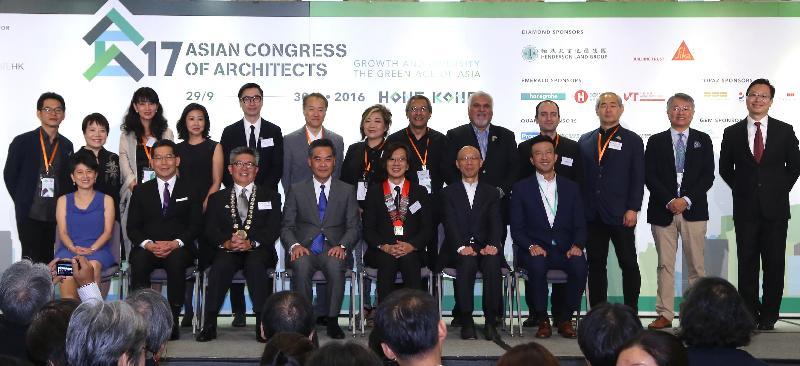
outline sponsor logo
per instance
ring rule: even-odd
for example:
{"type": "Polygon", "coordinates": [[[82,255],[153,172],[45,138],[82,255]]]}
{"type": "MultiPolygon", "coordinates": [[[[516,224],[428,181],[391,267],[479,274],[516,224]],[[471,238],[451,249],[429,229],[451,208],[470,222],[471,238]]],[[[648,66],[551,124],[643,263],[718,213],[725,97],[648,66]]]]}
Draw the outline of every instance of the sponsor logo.
{"type": "Polygon", "coordinates": [[[530,45],[526,46],[522,49],[522,56],[523,60],[531,62],[536,60],[538,58],[539,52],[537,48],[533,46],[530,45]]]}
{"type": "Polygon", "coordinates": [[[407,103],[410,98],[416,95],[423,95],[429,98],[432,104],[463,104],[468,102],[469,96],[474,93],[470,91],[432,91],[428,92],[422,91],[406,91],[385,90],[381,91],[378,91],[378,103],[407,103]]]}
{"type": "Polygon", "coordinates": [[[575,92],[574,97],[575,101],[578,103],[585,103],[589,98],[589,94],[584,90],[579,90],[575,92]]]}
{"type": "Polygon", "coordinates": [[[553,100],[566,100],[566,94],[564,93],[535,92],[528,93],[524,92],[521,95],[521,101],[530,101],[553,100]]]}
{"type": "Polygon", "coordinates": [[[728,99],[728,92],[726,91],[704,91],[703,97],[706,99],[719,100],[721,100],[728,99]]]}
{"type": "Polygon", "coordinates": [[[532,62],[538,60],[568,60],[577,61],[600,60],[604,60],[608,58],[608,50],[604,47],[573,47],[569,48],[557,47],[545,47],[539,48],[529,45],[522,48],[522,58],[528,62],[532,62]]]}
{"type": "Polygon", "coordinates": [[[643,57],[639,56],[635,56],[637,57],[633,57],[633,61],[636,62],[663,62],[665,58],[662,56],[645,56],[643,57]]]}
{"type": "Polygon", "coordinates": [[[524,141],[532,138],[540,134],[538,133],[540,132],[536,131],[534,132],[521,132],[520,137],[522,141],[524,141]]]}
{"type": "Polygon", "coordinates": [[[84,72],[83,76],[90,81],[98,76],[129,76],[137,82],[145,75],[114,43],[107,47],[107,42],[130,42],[138,46],[144,41],[143,37],[117,10],[112,8],[107,14],[98,21],[95,25],[82,39],[89,45],[94,45],[94,63],[84,72]],[[112,25],[120,30],[111,30],[112,25]],[[115,61],[118,65],[112,65],[111,61],[115,61]]]}
{"type": "Polygon", "coordinates": [[[680,45],[676,51],[672,59],[674,61],[693,61],[694,58],[685,41],[681,41],[680,45]]]}
{"type": "Polygon", "coordinates": [[[662,95],[651,92],[627,92],[623,94],[624,101],[641,102],[659,102],[664,101],[667,99],[662,95]]]}

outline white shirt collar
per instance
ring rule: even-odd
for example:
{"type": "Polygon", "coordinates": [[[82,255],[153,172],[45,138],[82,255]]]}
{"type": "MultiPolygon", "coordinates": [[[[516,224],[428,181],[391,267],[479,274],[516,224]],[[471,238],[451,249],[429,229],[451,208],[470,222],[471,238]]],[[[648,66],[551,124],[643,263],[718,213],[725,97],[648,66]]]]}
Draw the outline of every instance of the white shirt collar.
{"type": "Polygon", "coordinates": [[[749,127],[755,128],[754,122],[759,122],[761,123],[761,127],[767,127],[768,123],[769,117],[770,116],[766,115],[759,121],[757,121],[750,116],[748,114],[747,119],[748,128],[749,127]]]}
{"type": "Polygon", "coordinates": [[[393,196],[395,196],[395,187],[399,187],[402,189],[403,186],[405,182],[405,179],[404,179],[399,183],[401,184],[395,184],[390,181],[392,180],[388,180],[388,182],[390,186],[390,191],[391,191],[393,196]]]}
{"type": "Polygon", "coordinates": [[[553,179],[549,180],[551,181],[546,180],[544,176],[537,171],[535,174],[538,182],[541,185],[549,186],[550,184],[555,183],[556,179],[556,175],[553,176],[553,179]]]}
{"type": "Polygon", "coordinates": [[[304,127],[308,137],[309,136],[311,141],[315,141],[322,138],[324,129],[323,127],[320,127],[319,133],[316,135],[309,129],[307,125],[304,126],[304,127]]]}
{"type": "Polygon", "coordinates": [[[170,192],[171,192],[175,185],[175,183],[177,179],[177,175],[173,175],[169,180],[165,181],[160,178],[161,177],[156,177],[158,185],[160,191],[163,190],[164,183],[168,183],[170,192]]]}
{"type": "Polygon", "coordinates": [[[234,183],[234,187],[237,198],[241,193],[242,189],[246,189],[248,198],[249,198],[250,194],[253,192],[254,182],[252,182],[246,186],[243,187],[239,185],[234,183]]]}
{"type": "Polygon", "coordinates": [[[683,133],[685,139],[688,139],[688,137],[690,133],[691,128],[688,128],[681,132],[678,131],[671,127],[670,130],[671,134],[675,139],[681,133],[683,133]]]}
{"type": "Polygon", "coordinates": [[[317,178],[312,176],[312,180],[315,188],[315,190],[319,190],[322,184],[323,185],[324,184],[326,188],[327,191],[329,191],[332,178],[330,177],[324,182],[320,182],[316,179],[317,178]]]}

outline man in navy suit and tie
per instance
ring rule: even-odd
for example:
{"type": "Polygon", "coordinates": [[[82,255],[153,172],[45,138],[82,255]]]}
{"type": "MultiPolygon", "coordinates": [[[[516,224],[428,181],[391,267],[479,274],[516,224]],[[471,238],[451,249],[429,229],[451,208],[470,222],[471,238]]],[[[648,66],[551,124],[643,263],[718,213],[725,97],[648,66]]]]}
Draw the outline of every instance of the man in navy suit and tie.
{"type": "Polygon", "coordinates": [[[624,303],[637,310],[641,283],[641,278],[638,265],[634,231],[644,194],[644,152],[642,139],[634,132],[622,127],[619,122],[624,109],[621,98],[613,92],[604,92],[597,98],[595,109],[600,122],[600,128],[584,134],[579,140],[584,168],[583,199],[587,221],[587,237],[586,246],[589,269],[588,281],[590,305],[594,306],[607,301],[607,293],[608,283],[606,266],[610,239],[613,243],[618,262],[622,272],[624,303]]]}
{"type": "Polygon", "coordinates": [[[651,329],[671,328],[674,315],[674,286],[675,262],[679,236],[682,241],[684,263],[688,269],[688,282],[690,287],[700,278],[705,276],[704,261],[704,248],[708,217],[707,192],[714,182],[714,154],[711,139],[706,133],[690,128],[695,108],[693,97],[683,93],[678,93],[667,100],[667,115],[672,128],[651,136],[648,140],[645,152],[645,177],[647,187],[650,193],[646,221],[650,223],[658,255],[656,311],[659,316],[647,327],[651,329]]]}
{"type": "Polygon", "coordinates": [[[757,322],[759,330],[772,330],[778,318],[784,285],[785,255],[788,221],[790,217],[789,204],[789,193],[800,175],[800,154],[797,137],[791,125],[768,116],[775,93],[775,88],[767,79],[756,79],[747,88],[746,106],[749,114],[746,118],[724,130],[719,161],[719,174],[731,189],[733,198],[733,216],[736,235],[738,264],[738,288],[746,306],[757,322]],[[759,301],[758,296],[759,270],[763,265],[763,299],[759,301]]]}
{"type": "Polygon", "coordinates": [[[587,262],[583,252],[586,235],[586,223],[578,184],[555,173],[554,167],[558,158],[553,140],[544,134],[532,138],[529,160],[537,170],[535,174],[516,183],[512,189],[511,206],[511,234],[516,247],[519,265],[528,272],[531,291],[526,293],[526,302],[540,325],[535,337],[548,338],[552,333],[547,311],[547,299],[548,295],[547,272],[551,269],[559,269],[567,272],[568,278],[565,290],[557,294],[563,297],[560,302],[563,306],[553,314],[559,333],[566,338],[576,338],[577,334],[571,322],[571,317],[579,308],[587,274],[587,262]]]}

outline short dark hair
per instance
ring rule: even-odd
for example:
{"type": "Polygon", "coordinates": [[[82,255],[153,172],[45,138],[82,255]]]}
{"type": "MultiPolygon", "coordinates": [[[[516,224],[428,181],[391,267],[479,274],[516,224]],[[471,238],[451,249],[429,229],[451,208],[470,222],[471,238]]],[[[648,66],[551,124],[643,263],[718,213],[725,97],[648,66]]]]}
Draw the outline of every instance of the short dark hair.
{"type": "Polygon", "coordinates": [[[384,121],[386,127],[386,131],[384,132],[384,136],[386,136],[391,125],[392,121],[392,113],[388,108],[381,104],[375,104],[375,105],[368,107],[362,114],[360,125],[359,129],[361,134],[362,139],[366,137],[364,130],[364,125],[367,119],[372,113],[376,112],[380,113],[384,121]]]}
{"type": "Polygon", "coordinates": [[[65,110],[66,110],[65,102],[63,97],[60,95],[56,93],[52,92],[46,92],[42,94],[41,94],[37,100],[37,102],[36,106],[37,110],[41,110],[43,108],[43,104],[45,100],[49,99],[53,99],[57,100],[61,104],[61,108],[65,110]]]}
{"type": "Polygon", "coordinates": [[[583,354],[592,366],[615,366],[616,356],[623,344],[643,330],[642,325],[635,311],[630,307],[625,305],[604,303],[594,307],[588,312],[578,328],[578,344],[583,354]]]}
{"type": "Polygon", "coordinates": [[[237,95],[239,99],[241,99],[243,94],[243,93],[246,89],[255,88],[259,91],[259,95],[263,97],[263,91],[261,87],[258,84],[250,82],[245,84],[241,87],[240,88],[237,95]]]}
{"type": "Polygon", "coordinates": [[[310,302],[304,297],[297,292],[291,291],[280,291],[269,296],[264,303],[262,313],[262,322],[265,338],[269,339],[277,333],[284,332],[297,332],[307,337],[311,335],[314,330],[314,319],[313,308],[310,302]]]}
{"type": "Polygon", "coordinates": [[[134,133],[138,140],[144,133],[144,127],[141,122],[139,115],[134,108],[134,104],[141,102],[150,102],[158,105],[157,110],[150,125],[151,133],[155,138],[160,139],[168,128],[168,124],[164,114],[163,106],[159,101],[159,97],[155,90],[149,87],[141,87],[134,92],[126,114],[123,119],[123,123],[121,127],[123,132],[128,133],[134,133]]]}
{"type": "Polygon", "coordinates": [[[545,100],[541,101],[536,105],[535,110],[536,116],[535,114],[535,119],[538,119],[538,115],[541,104],[542,105],[545,103],[552,103],[556,108],[559,115],[560,117],[560,108],[558,104],[555,101],[551,100],[547,99],[549,100],[545,100]]]}
{"type": "Polygon", "coordinates": [[[645,330],[624,344],[620,349],[620,353],[627,349],[638,346],[652,357],[656,362],[658,366],[685,366],[689,364],[687,350],[678,338],[671,333],[654,330],[645,330]]]}
{"type": "Polygon", "coordinates": [[[685,293],[680,308],[680,330],[677,336],[691,347],[719,348],[717,347],[737,348],[749,344],[755,328],[755,320],[745,306],[743,300],[732,284],[724,279],[716,277],[706,277],[700,279],[690,288],[685,293]]]}
{"type": "Polygon", "coordinates": [[[375,317],[375,329],[380,331],[383,336],[383,342],[401,359],[411,358],[428,352],[438,345],[440,316],[436,300],[429,294],[420,290],[408,289],[401,289],[394,292],[378,305],[375,317]]]}
{"type": "Polygon", "coordinates": [[[282,366],[283,365],[305,365],[308,357],[314,349],[314,345],[308,337],[296,332],[280,332],[270,337],[264,348],[260,361],[260,365],[282,366]]]}
{"type": "Polygon", "coordinates": [[[329,139],[325,138],[321,138],[311,142],[308,148],[308,158],[312,158],[314,149],[322,147],[328,147],[332,150],[332,154],[335,158],[337,153],[333,142],[329,139]]]}
{"type": "Polygon", "coordinates": [[[189,132],[186,123],[186,119],[189,113],[195,110],[201,111],[204,117],[204,128],[202,132],[203,137],[207,139],[210,138],[210,120],[209,115],[207,110],[204,106],[197,103],[189,103],[184,109],[176,125],[176,128],[178,133],[178,137],[183,140],[188,140],[189,136],[189,132]]]}
{"type": "Polygon", "coordinates": [[[80,305],[80,301],[73,299],[60,299],[48,302],[35,314],[26,334],[26,344],[28,359],[35,364],[45,366],[49,364],[56,366],[67,366],[65,346],[66,334],[70,318],[75,309],[80,305]]]}
{"type": "Polygon", "coordinates": [[[406,113],[410,111],[411,107],[410,107],[412,102],[418,100],[424,100],[426,103],[426,108],[427,106],[429,112],[432,113],[432,106],[431,102],[429,98],[425,96],[420,94],[416,94],[408,99],[405,109],[406,113]]]}
{"type": "Polygon", "coordinates": [[[497,366],[517,366],[530,365],[553,366],[559,366],[559,361],[555,356],[543,346],[535,342],[531,342],[529,343],[519,344],[508,350],[498,361],[497,366]]]}
{"type": "Polygon", "coordinates": [[[529,156],[532,156],[532,149],[536,144],[545,142],[551,144],[555,149],[555,143],[552,138],[548,136],[543,134],[541,134],[534,136],[530,141],[531,143],[530,148],[531,146],[531,151],[529,151],[529,156]]]}
{"type": "Polygon", "coordinates": [[[307,104],[308,99],[313,98],[317,98],[322,100],[324,104],[325,109],[327,109],[329,104],[326,96],[320,93],[316,92],[305,95],[302,99],[302,107],[305,108],[307,104]]]}
{"type": "Polygon", "coordinates": [[[765,85],[769,87],[770,91],[770,100],[774,99],[775,93],[775,87],[771,84],[769,80],[765,78],[760,78],[755,80],[750,83],[747,89],[746,94],[749,94],[752,87],[756,85],[765,85]]]}
{"type": "Polygon", "coordinates": [[[93,152],[84,150],[78,152],[73,154],[69,158],[68,171],[71,175],[75,170],[79,164],[83,164],[90,169],[96,172],[99,170],[99,165],[93,152]]]}
{"type": "Polygon", "coordinates": [[[111,132],[110,131],[110,126],[108,121],[106,117],[100,113],[95,112],[88,115],[83,119],[81,127],[84,134],[89,125],[93,123],[105,128],[107,133],[111,132]]]}
{"type": "Polygon", "coordinates": [[[153,152],[154,153],[157,148],[166,146],[171,148],[174,156],[179,158],[179,153],[177,147],[177,146],[174,142],[174,141],[167,139],[163,139],[156,141],[151,148],[153,152]]]}
{"type": "Polygon", "coordinates": [[[311,355],[306,365],[311,366],[381,366],[383,365],[379,357],[369,350],[359,344],[351,342],[344,343],[338,342],[329,342],[311,355]]]}
{"type": "Polygon", "coordinates": [[[397,150],[404,150],[408,159],[410,152],[408,146],[402,143],[398,142],[391,142],[384,145],[384,151],[381,159],[382,167],[386,168],[393,153],[397,150]]]}

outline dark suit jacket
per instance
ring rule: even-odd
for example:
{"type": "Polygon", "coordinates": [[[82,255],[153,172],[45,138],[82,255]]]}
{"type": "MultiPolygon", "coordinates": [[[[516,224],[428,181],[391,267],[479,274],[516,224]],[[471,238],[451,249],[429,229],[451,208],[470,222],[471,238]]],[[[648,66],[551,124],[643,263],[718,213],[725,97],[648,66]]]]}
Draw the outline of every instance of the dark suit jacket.
{"type": "MultiPolygon", "coordinates": [[[[259,186],[263,186],[277,192],[279,182],[283,172],[283,136],[280,127],[262,118],[258,139],[267,139],[271,138],[273,142],[273,146],[259,146],[258,150],[259,154],[259,170],[255,181],[259,186]]],[[[247,146],[248,142],[245,136],[245,123],[243,119],[225,127],[220,140],[223,150],[225,166],[229,165],[229,157],[230,151],[239,146],[247,146]]],[[[227,188],[234,183],[226,167],[223,176],[223,182],[227,188]]]]}
{"type": "Polygon", "coordinates": [[[622,225],[624,213],[628,210],[640,211],[643,199],[644,189],[644,149],[643,142],[640,136],[633,132],[620,126],[612,139],[622,144],[621,150],[617,150],[610,147],[606,149],[601,165],[597,165],[598,155],[597,143],[599,128],[582,135],[578,142],[581,149],[584,169],[584,183],[581,187],[583,192],[583,199],[587,221],[599,220],[608,225],[622,225]]]}
{"type": "MultiPolygon", "coordinates": [[[[355,186],[362,177],[364,169],[364,152],[366,145],[366,141],[360,141],[349,146],[345,155],[341,171],[340,180],[351,185],[355,186]]],[[[387,179],[386,171],[380,158],[374,160],[370,167],[369,183],[368,187],[373,183],[387,179]]]]}
{"type": "MultiPolygon", "coordinates": [[[[555,148],[555,152],[558,156],[555,167],[555,171],[559,176],[567,178],[574,181],[580,185],[583,180],[583,174],[582,159],[579,146],[577,142],[563,136],[559,135],[559,143],[555,148]]],[[[518,148],[519,162],[519,173],[516,180],[521,180],[529,177],[535,174],[536,170],[530,161],[531,149],[533,139],[531,138],[519,144],[518,148]]]]}
{"type": "MultiPolygon", "coordinates": [[[[506,199],[510,193],[518,172],[517,163],[518,158],[517,145],[513,132],[503,127],[491,124],[489,128],[487,155],[484,159],[479,177],[480,181],[502,189],[506,199]]],[[[449,166],[451,171],[450,177],[452,184],[460,182],[461,176],[455,165],[457,154],[462,147],[470,145],[480,150],[477,138],[470,123],[448,130],[447,135],[450,145],[448,161],[452,162],[449,166]]]]}
{"type": "Polygon", "coordinates": [[[735,220],[756,220],[760,218],[771,220],[786,220],[790,219],[789,202],[789,193],[800,174],[800,151],[798,151],[798,141],[792,126],[779,120],[769,117],[767,131],[765,149],[760,163],[756,163],[750,150],[747,134],[747,118],[724,129],[719,161],[719,174],[732,190],[733,202],[733,215],[735,220]]]}
{"type": "MultiPolygon", "coordinates": [[[[438,193],[442,188],[445,182],[450,180],[449,174],[454,166],[454,160],[447,159],[449,152],[449,142],[445,135],[433,129],[429,129],[427,136],[428,156],[427,154],[426,167],[430,172],[432,193],[438,193]]],[[[409,168],[405,176],[415,184],[419,184],[417,171],[421,170],[422,162],[415,152],[408,137],[407,127],[387,136],[387,142],[396,142],[407,146],[409,150],[408,159],[409,168]]],[[[425,150],[419,150],[420,155],[425,159],[425,150]]],[[[416,139],[412,133],[411,138],[416,139]]]]}
{"type": "Polygon", "coordinates": [[[197,249],[194,242],[201,232],[203,222],[202,211],[202,202],[204,198],[194,187],[178,177],[170,197],[170,201],[165,217],[161,213],[161,192],[158,192],[157,178],[137,185],[133,190],[130,202],[127,225],[127,232],[134,250],[140,250],[140,245],[144,240],[165,241],[180,239],[191,253],[195,256],[197,249]]]}
{"type": "MultiPolygon", "coordinates": [[[[14,203],[17,220],[21,218],[27,218],[33,201],[33,197],[38,186],[39,175],[41,167],[42,155],[39,138],[39,131],[41,127],[32,131],[16,136],[10,144],[4,169],[4,179],[6,187],[14,203]]],[[[57,176],[59,189],[55,193],[55,197],[71,192],[73,186],[67,170],[69,156],[73,153],[73,146],[70,140],[58,133],[60,162],[62,168],[57,176]]]]}
{"type": "Polygon", "coordinates": [[[9,321],[5,315],[0,314],[0,336],[3,340],[0,344],[0,355],[5,355],[18,358],[24,360],[28,359],[26,341],[26,334],[30,324],[20,324],[9,321]]]}
{"type": "MultiPolygon", "coordinates": [[[[247,233],[247,238],[253,241],[257,241],[259,245],[255,250],[270,252],[272,257],[277,261],[277,256],[274,244],[280,233],[281,211],[281,197],[278,193],[263,187],[257,186],[256,191],[255,203],[251,226],[247,233]],[[259,205],[265,206],[267,202],[271,204],[270,208],[260,208],[259,205]]],[[[214,253],[226,241],[230,239],[233,231],[233,222],[231,218],[230,203],[230,194],[232,187],[213,193],[209,198],[206,211],[205,226],[205,233],[208,244],[214,253]]],[[[244,225],[236,213],[236,220],[239,224],[240,229],[244,230],[244,225]]]]}
{"type": "Polygon", "coordinates": [[[412,244],[419,251],[424,251],[428,242],[432,237],[433,224],[431,218],[431,209],[428,197],[427,190],[423,187],[412,183],[409,192],[409,208],[417,202],[422,206],[415,213],[407,212],[403,226],[403,236],[395,236],[393,226],[384,200],[383,187],[383,182],[376,182],[368,191],[362,216],[363,220],[363,238],[371,248],[377,249],[379,245],[388,244],[394,244],[398,239],[412,244]]]}
{"type": "Polygon", "coordinates": [[[647,222],[654,225],[667,226],[673,221],[673,215],[666,207],[667,203],[677,197],[688,197],[691,202],[691,208],[686,210],[682,214],[687,221],[704,221],[709,219],[707,197],[707,193],[712,186],[714,179],[714,154],[712,141],[706,133],[690,128],[686,144],[686,153],[684,165],[684,172],[679,195],[675,165],[675,161],[671,130],[664,131],[651,136],[648,140],[645,152],[645,181],[650,194],[647,212],[647,222]]]}
{"type": "Polygon", "coordinates": [[[440,267],[451,265],[458,256],[457,249],[462,246],[469,246],[470,238],[474,238],[475,245],[474,249],[478,251],[487,245],[497,246],[500,253],[503,252],[504,241],[502,237],[503,231],[503,224],[500,213],[500,203],[499,194],[496,187],[479,181],[475,194],[472,207],[470,208],[468,197],[463,184],[460,180],[444,188],[442,192],[442,208],[444,215],[445,241],[440,251],[439,260],[440,267]]]}
{"type": "Polygon", "coordinates": [[[560,252],[565,253],[574,245],[583,248],[586,240],[586,223],[578,184],[560,175],[556,175],[557,208],[553,226],[550,227],[536,176],[534,175],[515,184],[513,189],[514,193],[511,198],[511,234],[514,244],[524,250],[534,243],[546,251],[553,249],[553,240],[556,244],[556,249],[560,252]]]}
{"type": "Polygon", "coordinates": [[[348,251],[352,249],[358,241],[359,212],[354,187],[336,179],[331,179],[330,192],[327,196],[328,202],[324,218],[320,221],[317,203],[318,199],[315,193],[313,178],[303,182],[297,183],[290,188],[284,207],[284,214],[281,226],[281,241],[288,254],[290,246],[297,242],[309,249],[313,240],[319,233],[324,233],[326,238],[331,245],[343,245],[348,251]]]}

